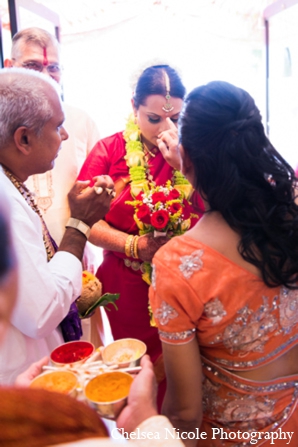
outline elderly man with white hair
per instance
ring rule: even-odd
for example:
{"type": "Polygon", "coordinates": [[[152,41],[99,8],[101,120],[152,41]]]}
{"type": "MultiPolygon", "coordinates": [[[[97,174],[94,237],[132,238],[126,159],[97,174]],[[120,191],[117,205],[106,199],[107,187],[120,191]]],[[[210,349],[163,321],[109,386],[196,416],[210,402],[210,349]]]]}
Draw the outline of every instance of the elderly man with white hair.
{"type": "Polygon", "coordinates": [[[18,300],[11,319],[11,325],[0,350],[0,383],[4,384],[13,383],[17,375],[23,371],[32,363],[47,355],[63,341],[60,325],[67,315],[71,306],[81,294],[82,258],[84,249],[90,230],[94,223],[103,218],[109,208],[113,190],[113,181],[107,176],[98,177],[93,188],[88,188],[89,182],[76,182],[68,196],[71,217],[68,222],[66,230],[58,249],[50,235],[32,195],[24,183],[30,175],[43,173],[53,168],[63,141],[69,137],[63,126],[64,114],[61,100],[54,81],[42,74],[21,68],[12,68],[0,70],[0,178],[10,199],[12,211],[12,232],[19,262],[19,289],[18,300]]]}

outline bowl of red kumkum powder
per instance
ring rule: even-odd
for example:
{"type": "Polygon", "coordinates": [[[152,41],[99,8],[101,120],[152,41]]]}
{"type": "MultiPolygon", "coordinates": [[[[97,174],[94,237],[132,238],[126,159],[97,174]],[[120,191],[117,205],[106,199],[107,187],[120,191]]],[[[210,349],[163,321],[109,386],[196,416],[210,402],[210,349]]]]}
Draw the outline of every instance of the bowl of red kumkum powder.
{"type": "Polygon", "coordinates": [[[59,366],[75,364],[76,365],[80,364],[84,362],[94,353],[95,349],[94,345],[87,341],[72,341],[63,344],[59,346],[54,350],[52,352],[50,356],[51,361],[54,365],[59,366]]]}

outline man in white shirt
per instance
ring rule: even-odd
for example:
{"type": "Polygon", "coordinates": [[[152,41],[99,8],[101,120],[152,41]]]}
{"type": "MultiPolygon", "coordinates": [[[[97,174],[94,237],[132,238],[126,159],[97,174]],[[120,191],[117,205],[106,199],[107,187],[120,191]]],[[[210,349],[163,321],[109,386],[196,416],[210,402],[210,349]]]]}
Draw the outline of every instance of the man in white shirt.
{"type": "Polygon", "coordinates": [[[59,325],[68,313],[71,305],[80,296],[82,279],[82,257],[91,226],[105,215],[108,210],[112,196],[113,181],[107,176],[99,177],[94,188],[86,189],[90,182],[77,182],[68,195],[71,217],[59,246],[58,252],[54,254],[55,248],[34,201],[24,183],[30,175],[44,173],[53,168],[63,141],[67,140],[68,135],[63,126],[64,113],[56,83],[40,73],[18,68],[0,70],[0,177],[10,199],[12,211],[12,234],[15,242],[19,264],[19,287],[18,300],[12,316],[10,328],[0,349],[0,383],[12,383],[17,375],[43,356],[48,354],[63,341],[59,325]],[[101,185],[104,190],[96,188],[101,185]]]}
{"type": "MultiPolygon", "coordinates": [[[[98,130],[94,122],[86,112],[65,102],[63,105],[65,116],[64,126],[70,136],[62,145],[63,150],[60,154],[53,169],[42,174],[36,174],[28,178],[26,185],[35,195],[36,202],[43,216],[51,235],[55,241],[59,245],[64,233],[66,223],[70,215],[67,194],[74,183],[87,156],[95,144],[100,138],[98,130]]],[[[60,85],[62,74],[59,43],[55,37],[47,31],[36,27],[32,27],[21,30],[15,34],[12,40],[11,59],[6,59],[4,63],[5,67],[21,67],[42,72],[53,79],[60,85]]],[[[83,260],[84,269],[95,274],[102,258],[102,250],[87,241],[84,253],[83,260]]],[[[82,321],[83,339],[89,340],[91,336],[90,318],[82,321]]],[[[109,326],[105,324],[108,338],[110,333],[109,326]]],[[[100,342],[100,338],[96,337],[93,341],[100,342]]],[[[105,317],[104,310],[101,310],[102,317],[105,317]]],[[[101,326],[102,339],[104,335],[101,326]]]]}
{"type": "MultiPolygon", "coordinates": [[[[69,207],[67,199],[67,194],[74,183],[87,156],[95,144],[100,138],[98,130],[94,122],[85,111],[64,103],[63,105],[65,116],[64,126],[70,136],[62,145],[63,150],[55,164],[54,169],[43,174],[34,175],[27,180],[26,185],[35,195],[38,206],[41,211],[53,238],[58,246],[64,233],[65,224],[69,217],[69,207]]],[[[45,30],[35,27],[22,30],[15,34],[12,40],[11,59],[6,59],[4,63],[5,67],[10,67],[14,66],[39,71],[50,77],[60,84],[62,73],[59,43],[56,38],[45,30]]],[[[92,270],[98,266],[89,263],[88,268],[92,270]]],[[[90,249],[97,249],[93,245],[90,249]]]]}

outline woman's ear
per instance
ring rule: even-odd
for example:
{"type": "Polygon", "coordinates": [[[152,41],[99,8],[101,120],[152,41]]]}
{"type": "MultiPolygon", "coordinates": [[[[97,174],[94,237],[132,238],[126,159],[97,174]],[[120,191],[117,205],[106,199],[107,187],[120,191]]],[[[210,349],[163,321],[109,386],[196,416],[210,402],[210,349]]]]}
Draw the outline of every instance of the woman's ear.
{"type": "Polygon", "coordinates": [[[29,155],[31,151],[30,138],[30,133],[29,129],[25,126],[20,126],[22,127],[17,128],[14,134],[14,139],[15,145],[20,152],[25,155],[29,155]]]}

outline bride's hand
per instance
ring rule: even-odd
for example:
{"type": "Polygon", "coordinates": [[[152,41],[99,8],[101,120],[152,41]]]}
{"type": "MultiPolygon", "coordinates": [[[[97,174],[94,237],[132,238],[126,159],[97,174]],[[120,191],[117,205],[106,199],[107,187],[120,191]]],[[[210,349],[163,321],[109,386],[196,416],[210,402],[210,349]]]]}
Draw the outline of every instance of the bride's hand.
{"type": "Polygon", "coordinates": [[[154,237],[154,233],[147,233],[139,238],[138,241],[138,257],[142,260],[146,262],[151,262],[154,255],[157,250],[163,245],[170,240],[167,236],[154,237]]]}
{"type": "Polygon", "coordinates": [[[165,160],[170,166],[179,171],[180,171],[181,167],[181,158],[180,153],[178,147],[178,130],[175,124],[170,120],[172,119],[168,118],[166,120],[168,124],[168,129],[160,133],[157,140],[157,145],[165,160]]]}

